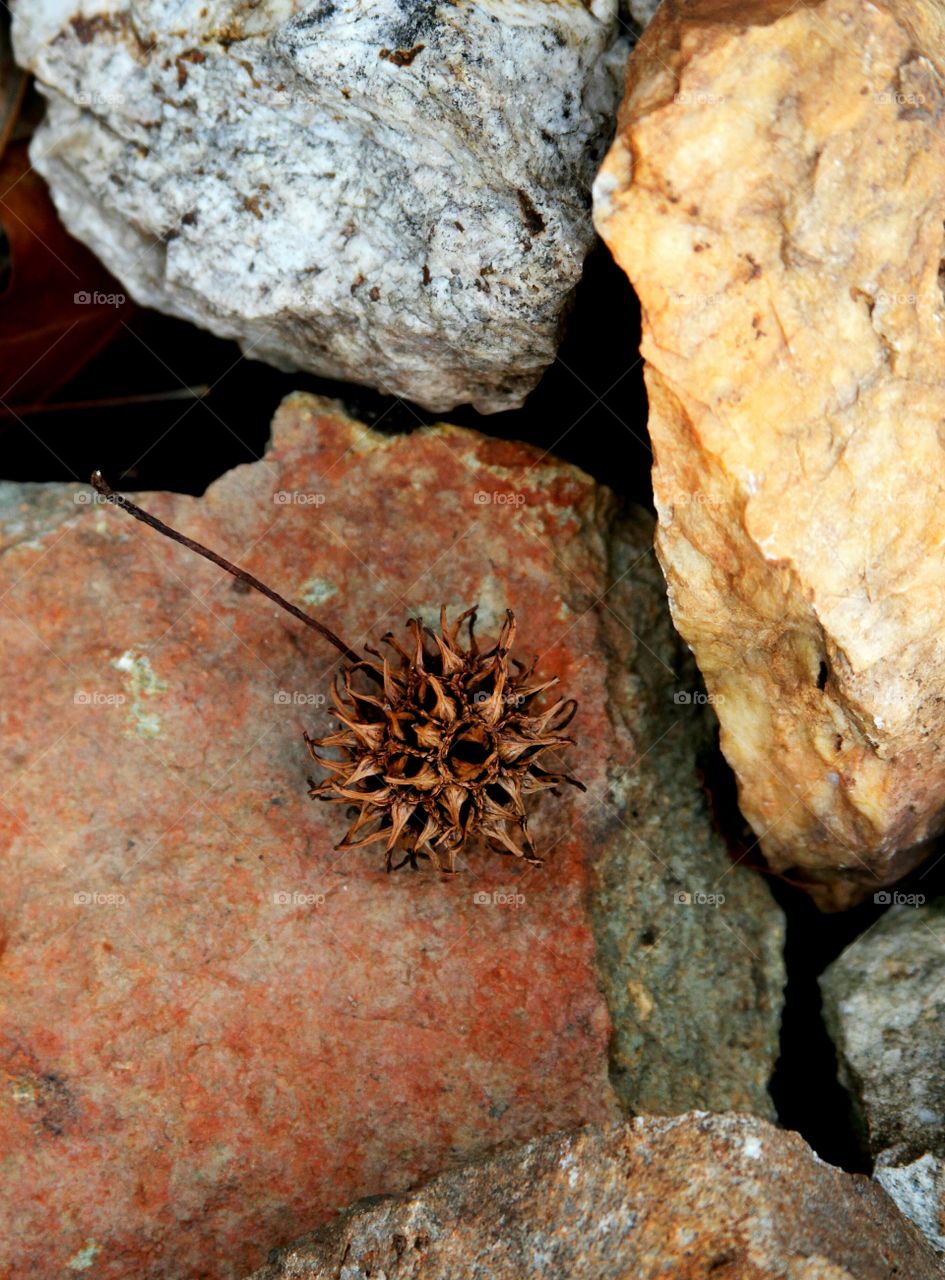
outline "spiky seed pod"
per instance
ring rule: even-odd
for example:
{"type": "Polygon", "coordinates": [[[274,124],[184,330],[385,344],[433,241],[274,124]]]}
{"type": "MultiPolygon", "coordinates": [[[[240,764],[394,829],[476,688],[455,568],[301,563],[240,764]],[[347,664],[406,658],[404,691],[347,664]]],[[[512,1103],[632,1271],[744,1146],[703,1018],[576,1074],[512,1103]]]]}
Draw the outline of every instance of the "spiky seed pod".
{"type": "Polygon", "coordinates": [[[528,835],[526,797],[566,782],[585,790],[582,784],[568,774],[544,770],[539,761],[547,751],[574,741],[561,735],[577,709],[573,699],[559,700],[543,711],[532,706],[535,698],[558,683],[557,678],[536,682],[531,668],[509,656],[517,629],[513,613],[508,611],[497,643],[481,653],[474,632],[476,609],[467,610],[451,625],[442,609],[439,636],[416,619],[407,624],[413,635],[409,653],[389,634],[382,638],[392,651],[392,660],[369,647],[371,658],[344,666],[332,692],[339,731],[317,740],[305,737],[312,758],[330,774],[321,784],[310,780],[310,795],[329,802],[358,806],[358,814],[338,849],[354,849],[384,841],[388,871],[426,856],[439,869],[455,870],[456,855],[473,836],[482,836],[493,849],[539,864],[541,860],[528,835]],[[467,623],[468,647],[459,641],[462,624],[467,623]],[[338,760],[318,754],[325,749],[340,751],[338,760]],[[405,856],[395,864],[394,853],[399,846],[405,856]]]}
{"type": "Polygon", "coordinates": [[[544,752],[573,740],[560,736],[577,710],[573,699],[561,700],[545,711],[531,711],[531,700],[558,681],[533,682],[531,668],[509,657],[516,629],[514,615],[509,610],[497,644],[481,653],[474,635],[475,609],[468,610],[450,626],[442,609],[440,637],[415,620],[413,654],[407,653],[390,635],[383,637],[397,655],[397,670],[374,649],[366,660],[323,623],[311,617],[258,578],[114,492],[97,470],[90,482],[103,497],[139,521],[222,568],[240,582],[262,594],[331,643],[349,663],[341,670],[345,693],[332,689],[340,731],[318,741],[305,737],[312,757],[334,776],[317,785],[310,780],[310,794],[334,802],[361,805],[356,819],[339,848],[356,848],[384,840],[389,870],[393,867],[393,851],[399,842],[407,848],[399,867],[424,855],[440,867],[439,852],[447,855],[449,871],[455,870],[455,857],[472,835],[480,834],[497,850],[540,863],[527,832],[525,797],[566,781],[585,790],[571,775],[544,770],[538,762],[544,752]],[[319,757],[314,748],[340,748],[342,760],[319,757]],[[468,623],[469,645],[464,649],[458,638],[463,621],[468,623]],[[370,690],[357,686],[373,682],[370,690]]]}

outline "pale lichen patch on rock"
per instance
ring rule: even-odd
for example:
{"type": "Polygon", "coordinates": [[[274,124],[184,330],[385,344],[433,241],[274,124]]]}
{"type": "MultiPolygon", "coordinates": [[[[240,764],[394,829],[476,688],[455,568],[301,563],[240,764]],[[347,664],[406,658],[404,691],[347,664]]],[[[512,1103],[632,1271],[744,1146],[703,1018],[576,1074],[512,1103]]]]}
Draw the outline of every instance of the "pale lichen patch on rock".
{"type": "Polygon", "coordinates": [[[128,711],[138,735],[145,738],[159,736],[162,724],[157,714],[148,708],[145,700],[165,691],[168,685],[154,671],[147,655],[137,653],[133,650],[127,650],[110,664],[128,677],[131,699],[128,711]]]}

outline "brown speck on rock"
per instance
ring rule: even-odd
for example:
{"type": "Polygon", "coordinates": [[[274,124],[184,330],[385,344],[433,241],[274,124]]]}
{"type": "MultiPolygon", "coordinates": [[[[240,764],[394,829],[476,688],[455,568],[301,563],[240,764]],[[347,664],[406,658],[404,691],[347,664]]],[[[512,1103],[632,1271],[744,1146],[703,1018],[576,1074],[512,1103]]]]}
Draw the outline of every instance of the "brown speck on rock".
{"type": "Polygon", "coordinates": [[[251,81],[254,88],[260,88],[262,83],[255,77],[253,63],[244,59],[238,59],[239,65],[245,69],[251,81]]]}
{"type": "Polygon", "coordinates": [[[419,43],[409,50],[400,49],[392,51],[387,48],[382,48],[379,52],[379,57],[390,62],[397,67],[405,67],[410,66],[419,54],[425,47],[424,43],[419,43]]]}
{"type": "Polygon", "coordinates": [[[534,235],[539,234],[545,230],[546,226],[545,218],[536,207],[527,192],[520,188],[516,190],[518,199],[527,228],[534,235]]]}
{"type": "Polygon", "coordinates": [[[112,19],[103,13],[90,17],[82,15],[77,15],[72,18],[70,23],[77,38],[81,44],[86,45],[92,42],[96,35],[102,32],[114,32],[115,26],[112,19]]]}
{"type": "Polygon", "coordinates": [[[182,88],[186,83],[188,78],[187,63],[200,65],[206,61],[206,56],[202,51],[195,48],[191,48],[175,58],[175,64],[177,68],[177,79],[178,87],[182,88]]]}

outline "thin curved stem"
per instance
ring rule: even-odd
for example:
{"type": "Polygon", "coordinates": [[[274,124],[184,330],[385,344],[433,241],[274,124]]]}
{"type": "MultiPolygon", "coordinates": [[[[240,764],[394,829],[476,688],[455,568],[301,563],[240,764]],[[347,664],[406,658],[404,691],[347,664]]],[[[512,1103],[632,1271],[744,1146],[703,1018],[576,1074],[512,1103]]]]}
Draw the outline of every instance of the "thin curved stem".
{"type": "Polygon", "coordinates": [[[182,534],[112,490],[99,471],[95,471],[89,481],[99,494],[138,520],[210,561],[264,595],[300,621],[314,630],[335,647],[350,662],[361,664],[365,659],[351,648],[337,635],[321,623],[305,613],[260,580],[203,545],[182,534]]]}

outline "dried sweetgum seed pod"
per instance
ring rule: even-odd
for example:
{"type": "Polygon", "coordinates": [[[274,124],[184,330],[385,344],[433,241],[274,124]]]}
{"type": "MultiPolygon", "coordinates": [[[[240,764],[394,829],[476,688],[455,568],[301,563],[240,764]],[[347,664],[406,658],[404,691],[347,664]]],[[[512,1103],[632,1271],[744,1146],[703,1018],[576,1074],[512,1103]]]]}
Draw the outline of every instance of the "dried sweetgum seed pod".
{"type": "Polygon", "coordinates": [[[584,785],[569,774],[544,768],[541,762],[552,749],[571,744],[573,739],[561,736],[577,709],[574,699],[561,699],[542,711],[533,700],[559,680],[536,681],[530,668],[509,655],[517,628],[510,609],[497,642],[481,651],[475,636],[475,607],[466,611],[451,625],[442,609],[439,634],[411,619],[412,645],[406,650],[389,634],[383,637],[393,658],[368,648],[363,658],[336,634],[243,569],[172,528],[111,490],[98,471],[90,482],[109,501],[147,525],[207,559],[266,596],[329,641],[346,659],[332,694],[339,730],[321,739],[304,738],[314,760],[330,774],[321,784],[310,780],[310,795],[327,801],[359,806],[357,816],[338,849],[353,849],[384,841],[388,871],[427,857],[438,869],[455,871],[456,856],[472,837],[481,836],[492,848],[538,865],[541,861],[527,833],[526,797],[566,782],[584,791],[584,785]],[[323,750],[338,750],[339,757],[318,755],[323,750]],[[459,638],[465,622],[468,639],[464,645],[459,638]],[[405,854],[397,863],[393,858],[399,846],[405,854]]]}
{"type": "Polygon", "coordinates": [[[324,782],[311,784],[310,794],[326,801],[359,806],[358,814],[339,848],[357,848],[383,841],[389,870],[426,856],[435,866],[455,870],[455,857],[471,836],[480,835],[494,848],[536,864],[541,861],[528,835],[525,801],[529,795],[567,782],[584,789],[572,776],[544,768],[541,761],[550,750],[573,742],[562,734],[577,709],[573,699],[561,699],[544,711],[532,705],[537,696],[558,683],[557,678],[538,683],[529,668],[510,656],[516,630],[515,616],[509,610],[497,643],[481,652],[474,633],[475,609],[467,610],[451,626],[443,609],[439,635],[415,619],[409,622],[413,643],[407,651],[390,634],[383,638],[392,651],[392,660],[371,649],[372,658],[344,667],[332,693],[339,730],[318,741],[305,737],[313,759],[331,774],[324,782]],[[460,643],[462,624],[467,623],[468,644],[460,643]],[[326,757],[318,751],[339,750],[340,758],[326,757]],[[398,863],[393,860],[398,845],[406,852],[398,863]]]}

